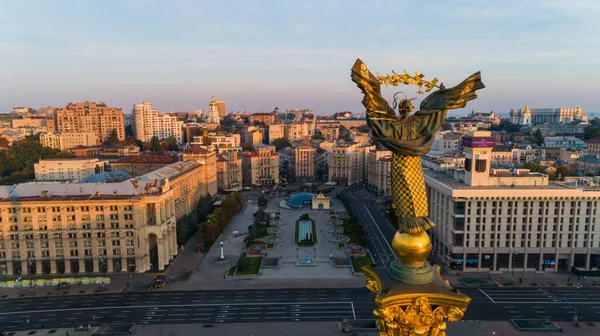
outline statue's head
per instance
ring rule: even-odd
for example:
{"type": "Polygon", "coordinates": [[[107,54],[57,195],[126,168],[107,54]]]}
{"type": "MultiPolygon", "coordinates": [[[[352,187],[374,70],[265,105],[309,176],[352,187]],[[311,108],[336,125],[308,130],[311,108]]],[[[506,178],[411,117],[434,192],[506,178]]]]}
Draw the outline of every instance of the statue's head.
{"type": "Polygon", "coordinates": [[[402,92],[398,92],[394,95],[393,108],[398,108],[398,112],[399,112],[402,119],[407,118],[410,114],[415,109],[411,102],[411,101],[415,99],[415,98],[408,99],[404,93],[402,92]],[[402,93],[405,97],[405,99],[398,100],[397,95],[402,93]]]}

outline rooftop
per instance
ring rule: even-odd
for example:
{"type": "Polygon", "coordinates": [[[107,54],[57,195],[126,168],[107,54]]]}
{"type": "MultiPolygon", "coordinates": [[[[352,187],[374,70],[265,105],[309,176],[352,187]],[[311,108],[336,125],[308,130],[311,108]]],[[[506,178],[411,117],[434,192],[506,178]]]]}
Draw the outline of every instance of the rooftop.
{"type": "MultiPolygon", "coordinates": [[[[508,186],[470,186],[462,182],[458,181],[442,172],[437,172],[432,170],[424,169],[424,176],[429,178],[434,179],[452,189],[457,190],[491,190],[489,189],[498,190],[535,190],[554,189],[563,190],[574,189],[570,187],[562,184],[550,182],[548,186],[514,186],[516,187],[508,186]]],[[[524,176],[522,178],[526,178],[529,176],[524,176]]],[[[529,173],[532,174],[537,174],[535,173],[529,173]]],[[[518,178],[522,177],[515,177],[518,178]]]]}
{"type": "Polygon", "coordinates": [[[202,147],[197,145],[194,145],[185,151],[185,154],[208,154],[212,153],[212,152],[202,147]]]}
{"type": "Polygon", "coordinates": [[[176,156],[164,155],[159,155],[151,154],[149,155],[127,156],[121,159],[112,162],[112,164],[170,164],[178,161],[178,158],[176,156]]]}

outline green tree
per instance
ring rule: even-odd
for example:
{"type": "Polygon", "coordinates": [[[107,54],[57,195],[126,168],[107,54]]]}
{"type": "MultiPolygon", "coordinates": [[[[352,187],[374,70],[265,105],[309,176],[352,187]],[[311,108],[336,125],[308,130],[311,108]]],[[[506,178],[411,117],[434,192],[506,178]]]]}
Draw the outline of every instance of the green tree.
{"type": "Polygon", "coordinates": [[[545,169],[538,163],[532,162],[528,162],[524,164],[523,163],[523,167],[530,170],[532,172],[534,172],[545,173],[545,169]]]}
{"type": "Polygon", "coordinates": [[[167,149],[167,150],[172,151],[178,151],[179,149],[175,136],[171,135],[166,139],[167,149]]]}
{"type": "Polygon", "coordinates": [[[291,144],[287,139],[283,138],[277,138],[272,141],[272,143],[276,148],[276,150],[280,150],[289,147],[291,147],[291,144]]]}
{"type": "Polygon", "coordinates": [[[3,137],[0,137],[0,147],[8,147],[9,145],[9,143],[7,139],[3,137]]]}
{"type": "Polygon", "coordinates": [[[154,136],[151,139],[150,146],[149,150],[153,152],[161,152],[162,148],[159,140],[158,137],[154,136]]]}
{"type": "Polygon", "coordinates": [[[115,129],[112,129],[110,136],[105,140],[105,144],[109,146],[113,146],[119,144],[120,142],[117,132],[115,129]]]}
{"type": "Polygon", "coordinates": [[[541,145],[544,143],[544,137],[540,129],[536,129],[533,133],[533,138],[534,136],[535,142],[536,144],[541,145]]]}
{"type": "Polygon", "coordinates": [[[600,136],[600,128],[596,127],[598,126],[590,125],[589,125],[584,128],[584,140],[586,140],[594,138],[600,136]]]}

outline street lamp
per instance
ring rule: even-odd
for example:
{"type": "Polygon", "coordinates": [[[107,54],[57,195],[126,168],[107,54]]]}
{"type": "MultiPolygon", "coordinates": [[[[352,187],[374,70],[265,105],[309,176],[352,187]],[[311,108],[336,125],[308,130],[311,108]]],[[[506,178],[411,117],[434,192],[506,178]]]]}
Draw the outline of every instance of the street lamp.
{"type": "Polygon", "coordinates": [[[314,252],[313,256],[316,260],[316,248],[313,248],[314,252]]]}
{"type": "Polygon", "coordinates": [[[573,320],[573,324],[574,326],[578,326],[578,317],[579,299],[579,289],[583,287],[582,286],[580,283],[577,283],[576,286],[576,297],[575,314],[573,320]]]}
{"type": "Polygon", "coordinates": [[[219,244],[220,248],[221,256],[220,254],[220,259],[223,260],[224,258],[224,249],[223,251],[224,246],[224,242],[221,241],[219,244]]]}
{"type": "Polygon", "coordinates": [[[295,248],[297,249],[297,259],[299,259],[299,248],[295,248]]]}
{"type": "Polygon", "coordinates": [[[512,258],[512,269],[511,284],[515,285],[514,284],[514,280],[515,264],[515,259],[518,253],[516,252],[518,251],[513,251],[512,258]]]}

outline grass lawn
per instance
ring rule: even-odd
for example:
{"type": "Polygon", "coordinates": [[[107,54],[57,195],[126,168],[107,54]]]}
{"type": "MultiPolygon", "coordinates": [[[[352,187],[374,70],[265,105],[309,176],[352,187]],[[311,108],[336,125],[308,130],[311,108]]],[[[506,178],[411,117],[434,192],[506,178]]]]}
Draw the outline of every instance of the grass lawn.
{"type": "Polygon", "coordinates": [[[350,258],[355,272],[362,272],[362,267],[365,266],[370,266],[374,263],[370,255],[368,254],[364,257],[352,257],[350,258]]]}
{"type": "Polygon", "coordinates": [[[236,266],[232,267],[230,267],[227,273],[227,276],[233,276],[235,272],[236,268],[236,266]]]}
{"type": "Polygon", "coordinates": [[[262,259],[262,257],[254,258],[247,258],[243,255],[239,258],[242,258],[246,261],[241,263],[243,267],[239,266],[241,264],[238,264],[238,269],[237,270],[236,275],[247,275],[258,274],[260,267],[262,259]]]}

